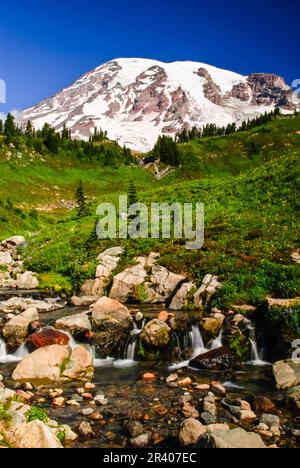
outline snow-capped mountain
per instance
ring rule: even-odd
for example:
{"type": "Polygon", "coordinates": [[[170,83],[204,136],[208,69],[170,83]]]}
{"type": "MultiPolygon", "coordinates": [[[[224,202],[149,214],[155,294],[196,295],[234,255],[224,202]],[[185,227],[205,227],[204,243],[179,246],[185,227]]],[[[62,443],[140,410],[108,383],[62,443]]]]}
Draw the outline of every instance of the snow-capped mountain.
{"type": "Polygon", "coordinates": [[[30,119],[36,128],[41,128],[46,121],[60,131],[65,125],[72,130],[72,137],[88,139],[95,127],[108,131],[108,137],[134,150],[145,151],[151,150],[160,134],[174,135],[185,127],[188,129],[194,126],[201,127],[209,122],[222,126],[234,122],[238,123],[278,107],[287,112],[294,109],[291,98],[293,90],[285,83],[283,78],[270,74],[253,74],[244,76],[201,63],[187,62],[163,63],[156,60],[133,59],[117,59],[106,63],[86,74],[69,87],[31,108],[24,111],[23,117],[24,122],[30,119]]]}

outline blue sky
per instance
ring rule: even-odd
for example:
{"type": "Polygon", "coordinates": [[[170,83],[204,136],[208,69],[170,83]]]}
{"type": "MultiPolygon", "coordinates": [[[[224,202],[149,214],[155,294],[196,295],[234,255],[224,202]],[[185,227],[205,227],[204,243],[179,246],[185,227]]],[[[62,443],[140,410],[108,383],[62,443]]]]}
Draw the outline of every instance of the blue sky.
{"type": "Polygon", "coordinates": [[[297,3],[287,0],[280,5],[268,0],[245,2],[234,0],[223,1],[163,0],[151,0],[69,1],[28,1],[14,0],[14,2],[1,2],[0,19],[0,78],[7,82],[7,104],[0,104],[0,112],[6,112],[11,109],[28,107],[49,96],[71,83],[82,74],[108,60],[119,57],[139,57],[152,58],[164,61],[193,60],[207,63],[244,74],[255,72],[273,72],[285,77],[289,85],[295,79],[300,78],[299,61],[299,19],[297,3]]]}

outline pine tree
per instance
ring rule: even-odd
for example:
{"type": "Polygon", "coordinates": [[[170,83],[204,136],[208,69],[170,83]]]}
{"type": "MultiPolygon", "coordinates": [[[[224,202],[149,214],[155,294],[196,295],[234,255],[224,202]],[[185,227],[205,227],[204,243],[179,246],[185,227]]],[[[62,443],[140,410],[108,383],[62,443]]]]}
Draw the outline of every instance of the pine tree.
{"type": "Polygon", "coordinates": [[[64,123],[63,129],[61,134],[61,138],[64,139],[69,139],[69,130],[67,129],[65,124],[64,123]]]}
{"type": "Polygon", "coordinates": [[[128,204],[129,206],[134,204],[138,203],[138,199],[136,186],[135,185],[133,181],[134,180],[130,180],[130,182],[128,188],[128,204]]]}
{"type": "Polygon", "coordinates": [[[77,210],[77,217],[83,217],[87,215],[88,213],[87,205],[86,201],[86,197],[84,191],[82,180],[80,180],[78,186],[76,190],[76,194],[77,210]]]}
{"type": "Polygon", "coordinates": [[[3,122],[1,118],[0,121],[0,135],[3,135],[3,122]]]}
{"type": "Polygon", "coordinates": [[[9,143],[11,143],[16,134],[15,120],[13,116],[9,113],[7,116],[4,126],[4,134],[6,138],[6,142],[9,143]]]}
{"type": "Polygon", "coordinates": [[[34,133],[33,127],[29,119],[26,126],[25,133],[26,137],[32,137],[34,133]]]}

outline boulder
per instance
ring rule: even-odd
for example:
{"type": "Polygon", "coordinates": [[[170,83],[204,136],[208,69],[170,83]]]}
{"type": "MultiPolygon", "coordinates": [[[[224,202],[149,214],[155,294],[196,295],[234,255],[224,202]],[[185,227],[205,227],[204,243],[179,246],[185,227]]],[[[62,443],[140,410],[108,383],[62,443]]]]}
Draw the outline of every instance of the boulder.
{"type": "Polygon", "coordinates": [[[81,378],[85,373],[89,378],[91,374],[93,359],[91,353],[81,346],[77,347],[73,351],[69,346],[52,345],[38,349],[23,359],[16,367],[12,375],[12,379],[18,381],[34,381],[57,382],[73,379],[81,378]]]}
{"type": "Polygon", "coordinates": [[[83,378],[88,372],[92,378],[93,370],[93,357],[91,353],[83,346],[78,346],[72,350],[70,357],[65,370],[62,373],[63,377],[70,379],[76,379],[82,376],[83,378]]]}
{"type": "Polygon", "coordinates": [[[43,422],[38,420],[36,420],[26,423],[20,424],[14,432],[13,435],[17,448],[64,448],[60,442],[57,438],[52,430],[43,422]]]}
{"type": "Polygon", "coordinates": [[[72,296],[71,299],[71,304],[75,307],[81,307],[90,306],[94,301],[95,303],[95,297],[89,296],[72,296]]]}
{"type": "Polygon", "coordinates": [[[150,345],[159,348],[167,345],[170,339],[170,334],[171,330],[169,326],[164,322],[157,319],[154,319],[146,324],[140,336],[141,340],[150,345]]]}
{"type": "Polygon", "coordinates": [[[182,445],[186,447],[187,446],[196,444],[201,436],[206,432],[206,427],[198,420],[193,418],[189,418],[189,419],[184,420],[180,427],[179,438],[182,445]]]}
{"type": "Polygon", "coordinates": [[[18,313],[26,310],[30,307],[36,308],[39,313],[46,313],[58,310],[64,307],[63,305],[51,300],[47,301],[36,300],[31,298],[19,297],[12,297],[6,301],[0,302],[0,312],[7,314],[12,313],[18,313]]]}
{"type": "Polygon", "coordinates": [[[208,431],[200,438],[199,443],[201,448],[210,448],[227,449],[238,448],[247,449],[254,448],[258,449],[267,448],[259,434],[252,433],[248,433],[243,429],[237,428],[230,430],[231,429],[224,430],[208,431]]]}
{"type": "Polygon", "coordinates": [[[15,442],[15,446],[18,448],[64,448],[60,442],[57,438],[53,431],[43,422],[38,420],[35,420],[28,423],[19,424],[13,433],[13,438],[15,442]]]}
{"type": "Polygon", "coordinates": [[[97,298],[102,297],[104,293],[105,284],[104,283],[100,278],[95,278],[97,279],[90,279],[85,281],[82,285],[80,289],[81,296],[89,298],[94,298],[94,300],[97,298]]]}
{"type": "Polygon", "coordinates": [[[276,410],[276,405],[268,398],[262,395],[261,396],[257,396],[254,400],[252,405],[254,410],[258,413],[271,413],[276,410]]]}
{"type": "Polygon", "coordinates": [[[13,262],[13,260],[10,253],[8,252],[0,252],[0,265],[2,265],[7,266],[12,264],[13,262]]]}
{"type": "Polygon", "coordinates": [[[296,250],[296,251],[292,253],[291,257],[293,262],[298,263],[296,264],[300,264],[300,249],[296,250]]]}
{"type": "Polygon", "coordinates": [[[267,298],[268,308],[269,310],[273,308],[274,307],[279,307],[284,309],[288,309],[294,307],[292,306],[296,306],[300,305],[300,299],[298,296],[297,298],[287,299],[281,299],[271,298],[267,298]]]}
{"type": "Polygon", "coordinates": [[[171,304],[170,302],[169,308],[172,310],[180,310],[188,306],[188,301],[189,295],[191,292],[195,287],[194,283],[192,282],[188,282],[190,283],[183,283],[178,290],[172,299],[171,304]]]}
{"type": "Polygon", "coordinates": [[[134,260],[135,262],[140,264],[145,268],[150,268],[154,266],[157,262],[157,261],[160,256],[160,254],[159,253],[151,252],[148,256],[144,256],[136,257],[134,260]]]}
{"type": "Polygon", "coordinates": [[[26,239],[22,236],[13,236],[1,242],[1,245],[8,248],[12,247],[13,248],[17,248],[25,244],[26,243],[26,239]]]}
{"type": "Polygon", "coordinates": [[[288,390],[285,399],[286,406],[291,408],[295,410],[299,415],[300,411],[300,386],[296,386],[298,387],[293,387],[289,389],[288,390]]]}
{"type": "Polygon", "coordinates": [[[67,335],[52,328],[48,328],[40,332],[32,334],[29,339],[29,343],[30,341],[37,349],[40,348],[47,346],[55,345],[59,345],[63,346],[68,345],[70,339],[67,335]]]}
{"type": "Polygon", "coordinates": [[[222,328],[224,320],[224,316],[221,316],[221,313],[220,316],[216,317],[217,316],[205,318],[200,322],[200,325],[203,331],[212,338],[216,337],[220,332],[222,328]]]}
{"type": "Polygon", "coordinates": [[[146,270],[144,269],[142,265],[139,264],[132,267],[128,268],[119,274],[115,276],[113,280],[113,284],[112,288],[110,292],[110,298],[118,300],[122,302],[126,302],[131,299],[135,299],[137,295],[137,288],[145,282],[147,274],[146,270]]]}
{"type": "Polygon", "coordinates": [[[169,298],[174,291],[178,288],[181,283],[185,281],[185,277],[183,275],[179,275],[169,271],[164,267],[155,264],[152,269],[151,282],[156,293],[160,296],[165,300],[169,298]]]}
{"type": "Polygon", "coordinates": [[[39,282],[32,272],[28,271],[25,272],[17,275],[17,287],[18,289],[29,290],[38,288],[39,284],[39,282]]]}
{"type": "Polygon", "coordinates": [[[92,314],[92,318],[95,326],[101,328],[107,326],[111,322],[116,324],[126,329],[130,327],[132,320],[130,312],[126,307],[116,300],[106,297],[101,297],[96,303],[91,306],[92,314]]]}
{"type": "Polygon", "coordinates": [[[194,302],[195,306],[199,308],[199,307],[203,306],[207,307],[210,303],[212,298],[216,293],[222,286],[217,277],[210,274],[207,274],[204,278],[200,287],[194,296],[194,302]]]}
{"type": "Polygon", "coordinates": [[[31,323],[39,320],[39,316],[36,308],[31,307],[17,316],[8,321],[5,325],[2,331],[3,336],[5,337],[10,347],[18,347],[24,343],[28,334],[29,327],[31,323]]]}
{"type": "Polygon", "coordinates": [[[222,347],[207,352],[198,356],[191,360],[189,364],[190,366],[198,369],[215,370],[219,371],[228,369],[232,367],[232,366],[236,364],[236,358],[229,348],[222,346],[222,347]]]}
{"type": "Polygon", "coordinates": [[[124,251],[124,249],[120,247],[113,247],[100,254],[98,257],[99,264],[96,271],[96,277],[105,279],[109,278],[112,273],[116,268],[119,262],[124,251]]]}
{"type": "Polygon", "coordinates": [[[296,374],[294,370],[289,364],[288,362],[284,361],[277,361],[273,366],[273,373],[276,384],[277,389],[287,389],[296,386],[298,382],[297,383],[297,378],[296,374]]]}
{"type": "Polygon", "coordinates": [[[55,327],[58,329],[66,330],[74,334],[84,333],[92,330],[92,328],[91,323],[87,314],[88,313],[79,313],[81,314],[70,315],[72,316],[67,316],[57,320],[55,323],[55,327]]]}

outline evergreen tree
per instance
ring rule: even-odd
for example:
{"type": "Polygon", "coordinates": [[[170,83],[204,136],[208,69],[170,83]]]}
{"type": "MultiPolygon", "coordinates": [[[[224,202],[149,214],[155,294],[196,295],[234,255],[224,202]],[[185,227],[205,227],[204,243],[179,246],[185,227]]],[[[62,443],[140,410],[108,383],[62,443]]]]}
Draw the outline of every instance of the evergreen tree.
{"type": "Polygon", "coordinates": [[[32,137],[34,133],[34,130],[32,125],[29,119],[28,121],[26,127],[25,133],[26,137],[32,137]]]}
{"type": "Polygon", "coordinates": [[[0,135],[3,135],[3,122],[1,118],[0,121],[0,135]]]}
{"type": "Polygon", "coordinates": [[[87,205],[86,201],[86,197],[84,191],[82,180],[80,180],[76,190],[77,213],[77,217],[83,217],[87,215],[88,213],[87,205]]]}
{"type": "Polygon", "coordinates": [[[128,188],[128,204],[129,206],[134,204],[137,203],[138,203],[137,189],[135,185],[133,180],[130,180],[130,182],[128,188]]]}
{"type": "Polygon", "coordinates": [[[61,138],[64,139],[68,139],[70,138],[70,134],[68,129],[67,129],[65,124],[64,123],[63,129],[61,134],[61,138]]]}
{"type": "Polygon", "coordinates": [[[7,116],[4,126],[4,134],[6,138],[6,142],[9,143],[11,143],[13,139],[16,135],[15,119],[14,118],[10,112],[7,116]]]}

